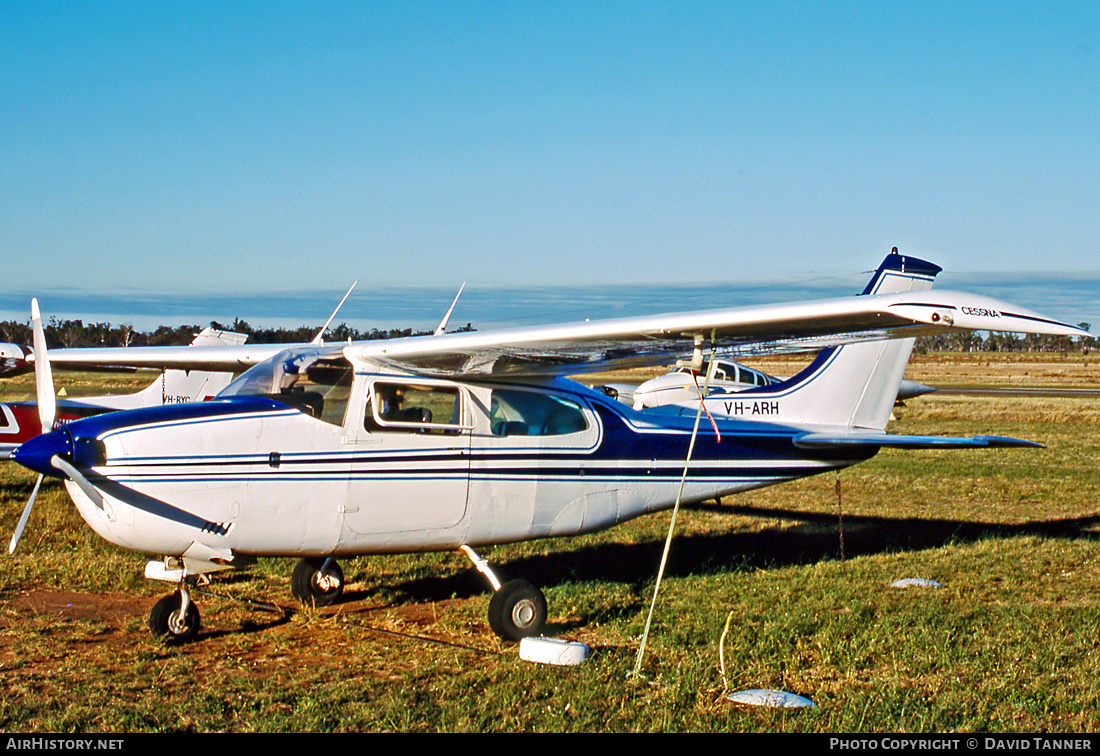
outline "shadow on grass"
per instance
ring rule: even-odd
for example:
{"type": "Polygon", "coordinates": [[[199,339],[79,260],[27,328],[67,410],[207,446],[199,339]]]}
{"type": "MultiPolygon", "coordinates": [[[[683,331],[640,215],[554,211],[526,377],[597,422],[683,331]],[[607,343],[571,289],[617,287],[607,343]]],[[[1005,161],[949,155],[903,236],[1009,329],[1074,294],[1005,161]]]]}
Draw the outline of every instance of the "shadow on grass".
{"type": "MultiPolygon", "coordinates": [[[[695,509],[742,516],[789,520],[794,524],[785,528],[770,528],[759,531],[686,535],[674,538],[665,574],[670,576],[703,575],[742,569],[773,568],[841,559],[841,542],[836,515],[741,506],[696,505],[695,509]]],[[[1097,533],[1088,529],[1100,525],[1100,514],[1087,517],[1010,525],[1006,524],[934,519],[845,516],[843,520],[843,556],[847,558],[908,550],[914,551],[993,538],[1030,536],[1097,539],[1097,533]]],[[[615,582],[631,586],[635,591],[649,590],[664,547],[664,539],[630,543],[613,543],[571,548],[569,539],[559,539],[554,552],[497,563],[489,558],[500,581],[521,577],[543,587],[581,581],[615,582]]],[[[472,569],[455,575],[423,578],[390,585],[399,601],[433,601],[451,597],[464,598],[490,592],[486,581],[472,569]]]]}

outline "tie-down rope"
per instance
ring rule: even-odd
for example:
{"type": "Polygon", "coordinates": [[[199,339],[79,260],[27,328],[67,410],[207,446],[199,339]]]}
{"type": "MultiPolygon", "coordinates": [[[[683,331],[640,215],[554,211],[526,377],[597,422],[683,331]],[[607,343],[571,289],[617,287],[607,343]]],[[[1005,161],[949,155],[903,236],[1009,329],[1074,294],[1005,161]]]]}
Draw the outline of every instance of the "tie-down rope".
{"type": "MultiPolygon", "coordinates": [[[[656,602],[666,565],[674,532],[681,500],[693,453],[702,415],[704,411],[704,399],[714,373],[716,349],[714,330],[711,332],[711,350],[709,364],[703,389],[700,393],[700,401],[696,416],[678,492],[674,505],[648,615],[640,642],[632,677],[638,678],[655,609],[656,602]]],[[[719,431],[711,418],[716,433],[719,431]]]]}

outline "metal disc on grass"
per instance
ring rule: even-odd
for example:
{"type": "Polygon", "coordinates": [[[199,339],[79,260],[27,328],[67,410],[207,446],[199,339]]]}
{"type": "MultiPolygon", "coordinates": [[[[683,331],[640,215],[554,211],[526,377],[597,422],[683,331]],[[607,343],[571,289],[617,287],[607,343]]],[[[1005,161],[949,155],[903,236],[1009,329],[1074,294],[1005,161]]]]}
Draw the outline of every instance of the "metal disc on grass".
{"type": "Polygon", "coordinates": [[[791,708],[814,707],[814,703],[808,698],[784,691],[764,689],[754,689],[732,693],[727,693],[726,698],[732,702],[744,705],[761,706],[776,708],[791,708]]]}

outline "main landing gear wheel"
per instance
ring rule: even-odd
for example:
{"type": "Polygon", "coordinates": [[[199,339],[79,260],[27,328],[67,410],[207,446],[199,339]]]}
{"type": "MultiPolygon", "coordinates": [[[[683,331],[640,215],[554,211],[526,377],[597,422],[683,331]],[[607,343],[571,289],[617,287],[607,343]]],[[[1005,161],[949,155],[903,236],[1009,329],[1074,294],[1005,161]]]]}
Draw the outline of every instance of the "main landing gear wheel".
{"type": "Polygon", "coordinates": [[[188,642],[194,639],[200,627],[200,618],[198,610],[193,602],[187,600],[187,608],[181,614],[181,606],[183,602],[183,596],[179,591],[162,598],[156,603],[151,611],[148,621],[149,627],[153,635],[164,640],[178,642],[188,642]]]}
{"type": "Polygon", "coordinates": [[[337,601],[343,592],[344,576],[340,567],[336,561],[331,559],[302,559],[295,567],[291,580],[292,594],[303,604],[315,606],[327,606],[337,601]]]}
{"type": "Polygon", "coordinates": [[[547,618],[547,607],[544,595],[538,588],[525,580],[517,579],[503,584],[494,593],[489,603],[488,618],[491,629],[503,639],[517,642],[523,638],[535,636],[541,632],[547,618]]]}

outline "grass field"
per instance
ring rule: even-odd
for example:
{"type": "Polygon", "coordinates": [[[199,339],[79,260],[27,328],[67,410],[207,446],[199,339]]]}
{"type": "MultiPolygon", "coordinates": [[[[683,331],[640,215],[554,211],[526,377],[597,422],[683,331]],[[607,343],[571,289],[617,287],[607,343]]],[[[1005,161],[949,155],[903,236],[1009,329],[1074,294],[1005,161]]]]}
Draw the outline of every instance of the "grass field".
{"type": "MultiPolygon", "coordinates": [[[[196,643],[172,647],[154,641],[143,626],[149,609],[166,587],[141,577],[145,558],[110,547],[84,526],[58,483],[46,483],[17,554],[0,568],[0,729],[7,732],[228,731],[943,732],[1100,731],[1100,543],[1100,402],[1084,398],[965,397],[934,394],[911,401],[890,428],[897,433],[1012,435],[1042,442],[1047,449],[883,453],[839,476],[822,476],[734,497],[682,512],[639,679],[632,676],[670,514],[648,516],[601,534],[498,547],[484,553],[505,577],[524,577],[545,588],[553,634],[590,645],[590,661],[574,669],[531,665],[491,633],[484,617],[489,593],[463,556],[452,554],[361,558],[345,563],[346,601],[324,610],[300,609],[289,596],[290,561],[264,560],[249,572],[223,575],[199,598],[205,628],[196,643]],[[723,693],[748,688],[781,688],[813,699],[813,709],[779,710],[734,706],[723,693]],[[932,578],[941,588],[895,589],[889,584],[902,577],[932,578]],[[280,605],[281,613],[258,611],[234,599],[258,599],[280,605]]],[[[1100,362],[1090,355],[949,355],[916,356],[906,377],[933,385],[1100,386],[1100,362]]],[[[30,474],[7,463],[0,467],[0,527],[10,535],[35,480],[30,474]]],[[[105,379],[81,377],[72,393],[95,393],[105,379]]],[[[106,378],[122,391],[143,383],[140,375],[106,378]]],[[[758,365],[781,376],[798,369],[793,361],[758,365]]],[[[28,383],[8,385],[5,399],[30,390],[28,383]]]]}

